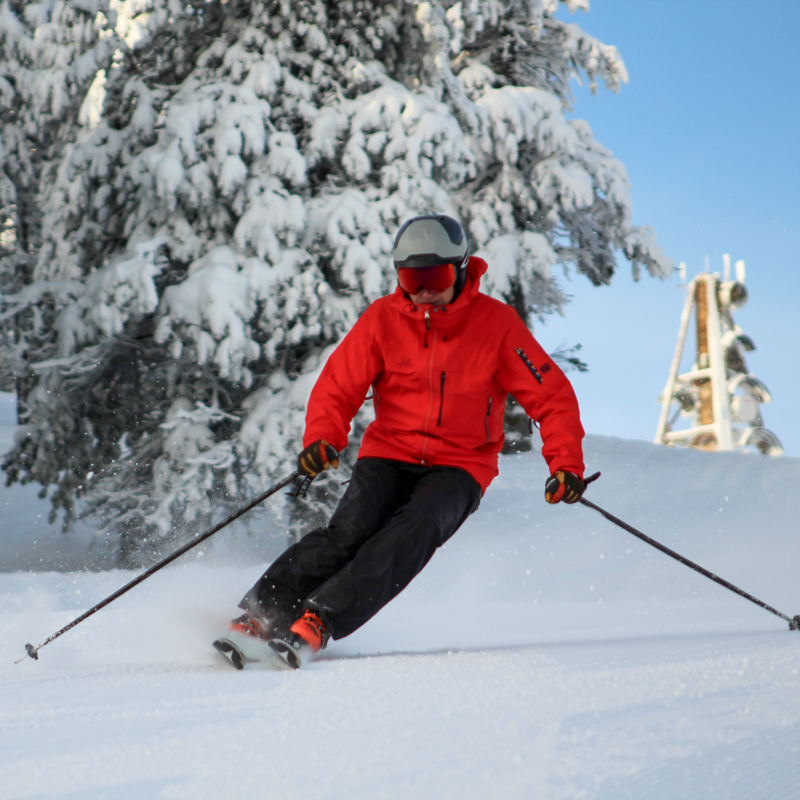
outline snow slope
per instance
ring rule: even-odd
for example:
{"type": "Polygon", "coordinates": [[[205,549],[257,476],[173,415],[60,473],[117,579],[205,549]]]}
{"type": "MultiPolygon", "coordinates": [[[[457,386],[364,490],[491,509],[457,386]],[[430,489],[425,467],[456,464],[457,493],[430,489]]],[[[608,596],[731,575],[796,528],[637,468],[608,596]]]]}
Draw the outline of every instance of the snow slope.
{"type": "MultiPolygon", "coordinates": [[[[208,646],[265,564],[234,564],[222,532],[212,546],[173,565],[42,650],[40,661],[15,663],[27,641],[37,643],[133,576],[124,572],[0,572],[0,784],[3,798],[136,799],[241,797],[370,800],[385,798],[586,798],[622,800],[629,798],[800,798],[800,633],[789,632],[783,621],[660,554],[585,507],[548,507],[541,498],[545,470],[536,453],[502,459],[501,472],[478,511],[401,596],[353,636],[331,645],[323,657],[299,673],[230,670],[208,646]]],[[[640,442],[588,437],[587,464],[604,475],[588,492],[593,501],[791,616],[800,612],[798,524],[793,501],[800,476],[800,460],[675,451],[640,442]]]]}

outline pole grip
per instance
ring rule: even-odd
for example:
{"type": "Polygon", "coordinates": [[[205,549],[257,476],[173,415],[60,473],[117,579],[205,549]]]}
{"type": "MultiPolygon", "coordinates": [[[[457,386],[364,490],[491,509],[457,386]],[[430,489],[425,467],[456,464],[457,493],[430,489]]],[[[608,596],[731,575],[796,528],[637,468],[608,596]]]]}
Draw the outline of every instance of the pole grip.
{"type": "Polygon", "coordinates": [[[325,450],[329,462],[336,460],[338,463],[339,455],[337,450],[331,445],[327,443],[325,450]]]}
{"type": "Polygon", "coordinates": [[[587,486],[601,477],[601,472],[597,471],[588,477],[584,478],[584,482],[585,486],[587,486]]]}

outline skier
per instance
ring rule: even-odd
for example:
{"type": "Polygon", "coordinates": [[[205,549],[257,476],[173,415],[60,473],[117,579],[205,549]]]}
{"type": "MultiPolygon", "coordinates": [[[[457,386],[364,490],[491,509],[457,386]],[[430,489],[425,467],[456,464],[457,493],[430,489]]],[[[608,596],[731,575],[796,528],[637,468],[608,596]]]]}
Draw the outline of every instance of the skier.
{"type": "Polygon", "coordinates": [[[582,429],[576,397],[566,376],[542,349],[513,308],[478,291],[480,279],[488,267],[484,260],[469,256],[467,239],[459,223],[444,214],[413,217],[396,234],[393,257],[399,283],[395,291],[371,304],[329,358],[308,400],[304,446],[298,458],[298,469],[310,478],[331,467],[338,468],[338,452],[346,446],[352,420],[371,386],[376,418],[366,430],[349,484],[327,527],[315,529],[287,549],[269,568],[239,604],[247,613],[232,622],[227,636],[214,644],[240,668],[266,645],[295,669],[306,656],[355,631],[405,588],[479,504],[484,491],[498,472],[506,397],[510,392],[540,426],[543,452],[551,473],[544,490],[547,503],[576,503],[583,493],[582,429]]]}

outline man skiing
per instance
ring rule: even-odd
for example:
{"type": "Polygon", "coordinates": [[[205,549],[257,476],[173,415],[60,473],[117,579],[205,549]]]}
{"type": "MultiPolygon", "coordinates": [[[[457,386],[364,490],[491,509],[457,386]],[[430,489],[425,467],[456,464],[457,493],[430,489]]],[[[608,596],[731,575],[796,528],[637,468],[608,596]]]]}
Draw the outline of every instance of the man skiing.
{"type": "Polygon", "coordinates": [[[459,223],[444,214],[414,217],[401,227],[395,239],[393,258],[399,284],[394,292],[371,304],[329,358],[308,400],[304,448],[298,458],[298,469],[310,478],[338,464],[338,452],[346,446],[351,422],[371,387],[376,419],[367,427],[349,485],[327,527],[316,529],[285,550],[239,604],[247,613],[233,622],[226,637],[214,643],[237,667],[268,652],[292,667],[299,667],[304,657],[355,631],[405,588],[441,546],[477,508],[483,493],[498,472],[506,396],[511,393],[541,428],[542,452],[552,473],[545,486],[545,501],[575,503],[583,492],[582,429],[576,397],[567,378],[537,342],[513,308],[478,291],[487,263],[469,255],[467,239],[459,223]]]}

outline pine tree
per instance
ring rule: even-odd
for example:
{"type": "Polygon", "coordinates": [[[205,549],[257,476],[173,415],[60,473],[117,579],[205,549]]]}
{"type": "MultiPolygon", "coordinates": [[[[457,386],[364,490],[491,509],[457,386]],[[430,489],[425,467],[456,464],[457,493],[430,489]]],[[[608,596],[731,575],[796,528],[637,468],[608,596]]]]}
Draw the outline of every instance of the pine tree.
{"type": "MultiPolygon", "coordinates": [[[[75,0],[71,2],[31,3],[3,0],[0,4],[0,294],[16,296],[10,310],[0,316],[0,322],[14,318],[21,309],[38,305],[38,313],[47,315],[47,303],[40,294],[45,288],[37,285],[33,273],[34,256],[42,244],[39,187],[52,179],[52,171],[63,155],[70,129],[81,115],[84,98],[116,47],[116,37],[100,4],[91,0],[75,0]]],[[[25,372],[21,356],[24,346],[17,321],[12,319],[0,331],[0,390],[15,391],[15,380],[25,372]]],[[[46,321],[36,318],[28,327],[40,328],[46,321]]]]}
{"type": "MultiPolygon", "coordinates": [[[[116,3],[114,46],[71,115],[61,157],[36,187],[41,236],[25,250],[30,266],[21,287],[4,297],[5,314],[13,315],[20,344],[20,398],[28,436],[5,460],[9,477],[56,486],[52,503],[72,519],[77,507],[100,516],[122,534],[128,556],[153,550],[177,523],[196,524],[222,504],[236,504],[289,470],[301,444],[305,401],[325,358],[369,302],[393,289],[392,234],[406,218],[418,213],[447,212],[462,220],[475,250],[491,263],[484,290],[513,304],[524,317],[543,319],[566,304],[556,271],[571,266],[597,284],[610,282],[620,249],[637,270],[663,276],[671,268],[649,229],[633,227],[625,167],[595,141],[586,122],[565,119],[571,103],[569,80],[580,72],[616,91],[627,74],[618,53],[556,17],[557,0],[473,0],[456,3],[305,0],[301,2],[130,0],[116,3]]],[[[337,478],[326,476],[296,516],[322,515],[336,493],[337,478]]],[[[355,421],[356,435],[370,419],[369,402],[355,421]]]]}

